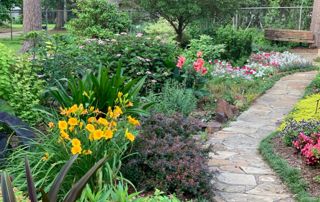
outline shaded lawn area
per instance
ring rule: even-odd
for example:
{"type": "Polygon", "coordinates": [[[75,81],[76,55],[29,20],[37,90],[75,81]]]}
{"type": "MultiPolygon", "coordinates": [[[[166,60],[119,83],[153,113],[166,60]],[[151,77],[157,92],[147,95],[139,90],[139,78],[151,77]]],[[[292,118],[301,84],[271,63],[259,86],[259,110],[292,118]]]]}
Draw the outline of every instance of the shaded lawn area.
{"type": "Polygon", "coordinates": [[[24,39],[24,37],[22,36],[14,36],[12,40],[9,38],[0,38],[0,43],[1,43],[7,46],[12,52],[17,53],[20,49],[23,43],[24,39]]]}
{"type": "MultiPolygon", "coordinates": [[[[12,41],[11,38],[0,38],[0,43],[1,43],[7,46],[12,52],[17,53],[18,53],[21,48],[22,44],[23,46],[24,36],[22,35],[20,36],[13,36],[13,37],[12,41]]],[[[55,34],[65,34],[68,32],[65,30],[50,30],[49,33],[50,35],[55,34]]]]}
{"type": "MultiPolygon", "coordinates": [[[[11,25],[9,24],[1,26],[0,27],[0,33],[4,33],[11,32],[11,25]]],[[[13,32],[22,31],[23,29],[23,25],[21,24],[13,24],[12,27],[13,32]]],[[[55,27],[55,24],[48,24],[48,29],[51,30],[55,27]]],[[[44,23],[43,26],[45,25],[44,23]]]]}

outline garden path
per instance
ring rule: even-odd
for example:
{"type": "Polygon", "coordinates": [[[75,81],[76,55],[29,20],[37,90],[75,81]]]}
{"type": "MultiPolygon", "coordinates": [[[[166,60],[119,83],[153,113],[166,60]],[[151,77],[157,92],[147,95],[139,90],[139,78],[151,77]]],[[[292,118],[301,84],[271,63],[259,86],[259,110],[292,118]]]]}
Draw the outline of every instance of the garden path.
{"type": "Polygon", "coordinates": [[[263,159],[258,150],[259,144],[263,138],[267,136],[277,128],[286,114],[290,112],[294,105],[304,94],[304,90],[316,76],[316,71],[297,73],[282,78],[270,89],[266,93],[256,100],[250,108],[239,116],[236,121],[231,122],[229,126],[209,136],[209,141],[213,146],[214,152],[210,153],[211,158],[209,162],[209,166],[214,172],[215,197],[216,201],[230,201],[240,202],[244,201],[257,202],[285,202],[294,201],[292,196],[285,186],[263,159]]]}

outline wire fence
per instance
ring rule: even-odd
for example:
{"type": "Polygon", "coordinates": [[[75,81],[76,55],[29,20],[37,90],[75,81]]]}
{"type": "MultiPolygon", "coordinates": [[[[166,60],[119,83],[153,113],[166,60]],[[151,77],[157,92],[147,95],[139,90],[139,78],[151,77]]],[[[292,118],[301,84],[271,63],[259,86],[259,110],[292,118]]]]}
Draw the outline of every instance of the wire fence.
{"type": "MultiPolygon", "coordinates": [[[[263,30],[266,28],[293,29],[298,30],[309,30],[312,16],[312,7],[296,6],[298,7],[256,7],[242,8],[232,12],[233,15],[218,16],[210,18],[199,19],[195,22],[200,30],[214,30],[219,27],[228,24],[232,24],[234,28],[241,28],[245,29],[250,28],[255,28],[263,30]]],[[[72,19],[76,17],[72,10],[60,10],[46,9],[42,11],[42,17],[43,29],[48,31],[56,27],[58,21],[63,25],[68,23],[72,19]]],[[[8,20],[6,22],[7,27],[0,27],[0,33],[11,33],[11,37],[13,37],[12,33],[22,31],[22,24],[23,14],[22,10],[15,9],[10,11],[8,20]]],[[[133,23],[129,31],[131,32],[142,31],[144,23],[154,22],[157,20],[142,10],[126,10],[132,20],[133,23]]]]}

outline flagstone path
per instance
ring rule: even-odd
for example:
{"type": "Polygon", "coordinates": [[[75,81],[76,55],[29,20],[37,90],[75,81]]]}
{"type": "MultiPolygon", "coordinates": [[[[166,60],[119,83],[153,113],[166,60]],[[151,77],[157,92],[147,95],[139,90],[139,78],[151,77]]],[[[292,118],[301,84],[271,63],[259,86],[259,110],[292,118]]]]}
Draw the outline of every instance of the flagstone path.
{"type": "Polygon", "coordinates": [[[305,89],[315,77],[317,73],[315,70],[310,72],[297,73],[282,78],[268,91],[254,102],[252,106],[238,117],[236,121],[230,123],[230,125],[220,131],[210,135],[209,141],[213,146],[214,151],[210,154],[211,158],[209,164],[211,170],[215,171],[213,182],[215,186],[215,201],[256,202],[287,202],[294,201],[292,194],[288,191],[286,187],[262,158],[258,151],[259,144],[263,138],[267,136],[277,128],[279,124],[286,114],[290,112],[294,105],[303,95],[305,89]]]}

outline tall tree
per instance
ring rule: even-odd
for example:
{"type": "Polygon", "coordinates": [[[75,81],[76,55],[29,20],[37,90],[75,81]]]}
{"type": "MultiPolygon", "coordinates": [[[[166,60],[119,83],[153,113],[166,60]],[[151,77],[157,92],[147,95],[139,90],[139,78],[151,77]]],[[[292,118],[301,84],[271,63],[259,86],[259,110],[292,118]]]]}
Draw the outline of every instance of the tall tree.
{"type": "Polygon", "coordinates": [[[174,29],[177,35],[177,41],[181,43],[183,42],[183,33],[187,26],[193,21],[200,17],[204,17],[221,15],[225,16],[228,12],[232,12],[235,8],[239,6],[241,1],[239,0],[137,0],[138,4],[148,12],[152,15],[158,17],[162,17],[167,20],[174,29]]]}
{"type": "MultiPolygon", "coordinates": [[[[42,28],[42,15],[41,4],[41,0],[23,0],[23,28],[24,34],[26,34],[31,31],[35,31],[43,29],[42,28]]],[[[28,50],[33,46],[33,42],[29,40],[25,40],[24,44],[21,51],[24,52],[28,50]]]]}
{"type": "Polygon", "coordinates": [[[63,29],[65,23],[64,18],[64,12],[65,4],[65,0],[57,0],[56,5],[56,23],[55,28],[56,30],[60,30],[63,29]]]}

